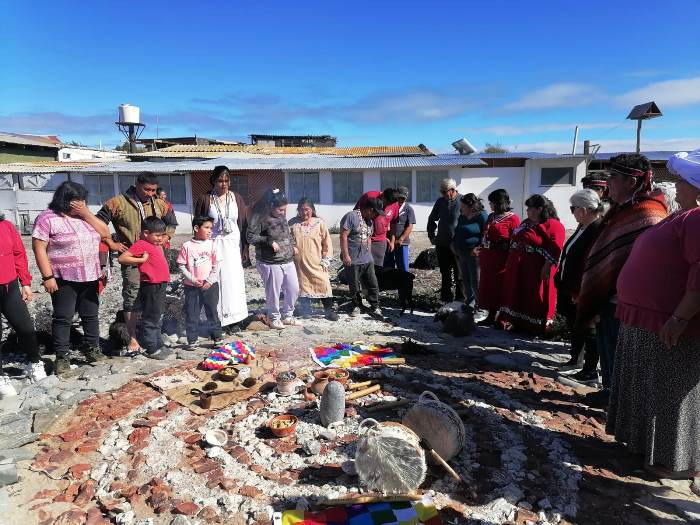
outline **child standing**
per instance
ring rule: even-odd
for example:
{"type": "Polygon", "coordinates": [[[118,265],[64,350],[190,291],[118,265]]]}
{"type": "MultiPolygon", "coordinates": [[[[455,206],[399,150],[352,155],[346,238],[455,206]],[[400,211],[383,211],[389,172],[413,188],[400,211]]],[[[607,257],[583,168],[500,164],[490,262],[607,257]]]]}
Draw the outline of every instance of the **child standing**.
{"type": "Polygon", "coordinates": [[[267,314],[271,328],[282,329],[286,326],[301,326],[300,322],[293,317],[294,308],[299,292],[298,279],[293,259],[297,252],[294,239],[290,231],[286,218],[288,200],[279,189],[266,191],[254,206],[247,232],[247,242],[255,246],[256,252],[257,267],[265,286],[267,314]],[[279,303],[280,292],[284,292],[284,300],[281,311],[279,303]]]}
{"type": "Polygon", "coordinates": [[[368,198],[360,204],[361,208],[348,213],[342,218],[341,223],[340,243],[342,260],[345,267],[345,271],[353,301],[353,307],[350,313],[353,317],[360,314],[362,305],[361,287],[365,287],[370,305],[372,316],[383,317],[378,303],[379,297],[379,291],[374,266],[374,261],[370,247],[374,219],[378,216],[384,215],[382,200],[375,198],[368,198]]]}
{"type": "Polygon", "coordinates": [[[222,345],[222,330],[217,311],[217,307],[219,299],[219,287],[217,279],[220,264],[222,260],[211,237],[213,228],[213,219],[207,216],[199,216],[192,219],[193,239],[184,243],[178,255],[177,262],[179,268],[184,277],[183,281],[185,296],[186,329],[188,344],[190,348],[196,343],[199,333],[199,324],[201,309],[204,308],[208,324],[209,334],[215,347],[222,345]]]}
{"type": "Polygon", "coordinates": [[[147,357],[159,360],[164,360],[171,354],[170,350],[162,345],[161,336],[161,320],[164,310],[166,289],[170,279],[169,267],[162,248],[166,230],[166,223],[159,218],[153,216],[143,219],[141,239],[133,244],[118,257],[119,264],[137,265],[140,273],[140,286],[136,302],[141,312],[141,317],[137,329],[137,339],[145,351],[147,357]]]}

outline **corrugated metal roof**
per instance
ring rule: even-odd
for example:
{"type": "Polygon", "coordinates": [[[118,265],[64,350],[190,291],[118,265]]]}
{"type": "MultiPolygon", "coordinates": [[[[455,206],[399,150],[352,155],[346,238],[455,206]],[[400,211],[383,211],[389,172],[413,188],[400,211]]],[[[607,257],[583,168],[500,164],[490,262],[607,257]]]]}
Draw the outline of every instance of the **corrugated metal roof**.
{"type": "Polygon", "coordinates": [[[485,159],[556,159],[567,158],[586,157],[582,154],[573,155],[567,154],[533,152],[509,152],[505,153],[475,153],[469,156],[485,159]]]}
{"type": "Polygon", "coordinates": [[[204,161],[198,160],[165,161],[159,162],[141,162],[119,161],[92,163],[28,163],[0,164],[0,173],[48,173],[71,172],[96,173],[138,173],[148,171],[158,173],[185,173],[193,171],[209,171],[218,165],[225,165],[233,170],[356,170],[379,169],[410,169],[464,167],[474,167],[485,166],[484,162],[475,157],[455,155],[378,157],[338,157],[314,155],[310,156],[255,156],[221,157],[204,161]]]}
{"type": "Polygon", "coordinates": [[[223,153],[243,153],[263,155],[275,154],[280,155],[314,154],[319,155],[352,156],[378,156],[411,155],[428,156],[433,155],[424,145],[412,146],[373,146],[351,147],[281,147],[257,145],[175,145],[156,151],[131,155],[135,157],[187,157],[202,158],[223,153]]]}
{"type": "MultiPolygon", "coordinates": [[[[667,161],[670,157],[679,152],[674,150],[675,151],[642,151],[641,154],[647,157],[651,161],[667,161]]],[[[609,160],[610,158],[621,154],[629,153],[631,152],[598,152],[594,157],[595,160],[609,160]]]]}
{"type": "Polygon", "coordinates": [[[54,136],[48,136],[28,135],[5,132],[0,132],[0,142],[22,145],[47,147],[56,149],[60,148],[60,140],[54,136]]]}

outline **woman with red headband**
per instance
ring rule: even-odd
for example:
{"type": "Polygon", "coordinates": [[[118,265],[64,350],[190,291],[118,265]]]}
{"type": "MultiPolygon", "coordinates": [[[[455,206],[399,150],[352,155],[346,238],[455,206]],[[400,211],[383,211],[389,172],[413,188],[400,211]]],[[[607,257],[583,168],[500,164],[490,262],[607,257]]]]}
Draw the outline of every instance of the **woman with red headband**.
{"type": "Polygon", "coordinates": [[[584,268],[582,281],[578,299],[576,324],[580,326],[596,326],[603,390],[587,395],[587,401],[594,406],[607,407],[619,327],[619,322],[615,317],[617,298],[617,279],[631,251],[634,241],[643,231],[664,219],[668,212],[663,196],[650,194],[652,174],[650,162],[645,156],[637,154],[623,154],[611,158],[610,175],[608,182],[609,196],[613,204],[610,210],[604,217],[600,231],[589,252],[584,268]]]}
{"type": "Polygon", "coordinates": [[[632,452],[645,455],[645,468],[664,478],[694,478],[700,474],[700,442],[697,435],[700,422],[700,149],[690,153],[682,152],[671,157],[667,164],[669,172],[680,178],[676,183],[676,200],[680,206],[679,210],[639,235],[617,281],[618,300],[617,315],[621,322],[615,361],[607,429],[620,442],[625,443],[632,452]]]}

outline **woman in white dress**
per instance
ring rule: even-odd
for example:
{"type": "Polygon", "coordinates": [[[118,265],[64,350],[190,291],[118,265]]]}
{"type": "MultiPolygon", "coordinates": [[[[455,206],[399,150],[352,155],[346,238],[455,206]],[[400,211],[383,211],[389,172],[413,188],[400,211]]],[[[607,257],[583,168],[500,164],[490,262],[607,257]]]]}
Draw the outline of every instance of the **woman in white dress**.
{"type": "Polygon", "coordinates": [[[222,257],[219,279],[220,292],[218,310],[222,326],[229,333],[240,331],[238,323],[248,316],[243,267],[250,265],[249,248],[246,239],[246,232],[248,220],[248,208],[240,195],[230,190],[230,175],[226,166],[216,166],[210,178],[211,192],[200,196],[194,204],[195,216],[209,216],[214,220],[213,239],[215,240],[218,252],[222,257]]]}

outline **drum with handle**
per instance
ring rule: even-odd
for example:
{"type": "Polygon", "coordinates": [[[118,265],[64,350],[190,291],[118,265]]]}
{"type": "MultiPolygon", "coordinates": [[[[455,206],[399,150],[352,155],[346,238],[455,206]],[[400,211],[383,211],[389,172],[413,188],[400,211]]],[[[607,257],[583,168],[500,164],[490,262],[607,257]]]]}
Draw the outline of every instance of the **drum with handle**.
{"type": "Polygon", "coordinates": [[[425,455],[420,445],[420,438],[410,429],[399,423],[379,423],[373,419],[365,419],[359,426],[360,439],[358,441],[355,462],[356,471],[360,479],[367,488],[384,493],[405,493],[415,491],[425,479],[427,469],[425,455]]]}
{"type": "Polygon", "coordinates": [[[429,391],[425,391],[420,396],[417,403],[407,411],[402,420],[403,424],[429,443],[431,447],[446,461],[458,454],[464,446],[465,438],[465,429],[462,421],[458,414],[450,407],[440,401],[435,394],[429,391]]]}

